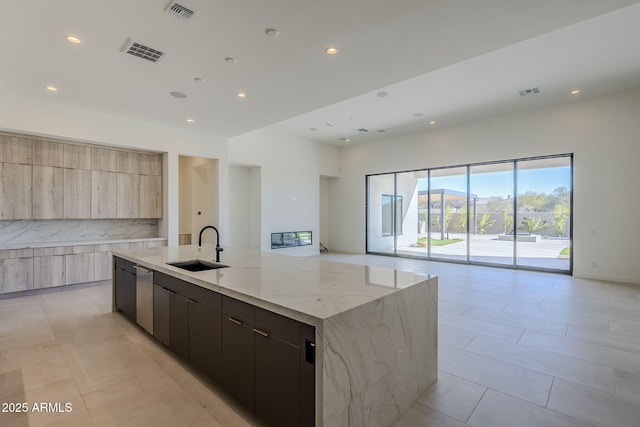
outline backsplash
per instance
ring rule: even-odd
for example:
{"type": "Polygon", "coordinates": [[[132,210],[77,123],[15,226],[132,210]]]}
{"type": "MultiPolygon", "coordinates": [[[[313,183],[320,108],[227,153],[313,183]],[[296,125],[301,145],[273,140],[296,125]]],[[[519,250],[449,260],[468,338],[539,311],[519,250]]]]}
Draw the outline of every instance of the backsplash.
{"type": "Polygon", "coordinates": [[[0,220],[0,245],[7,245],[27,243],[72,242],[145,238],[153,238],[158,237],[158,219],[107,219],[103,220],[97,219],[79,220],[0,220]]]}

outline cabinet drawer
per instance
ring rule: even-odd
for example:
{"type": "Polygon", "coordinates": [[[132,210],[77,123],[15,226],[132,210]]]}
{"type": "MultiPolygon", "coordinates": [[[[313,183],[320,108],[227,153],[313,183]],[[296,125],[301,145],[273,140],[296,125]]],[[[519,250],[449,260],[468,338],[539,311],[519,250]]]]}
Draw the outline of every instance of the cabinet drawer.
{"type": "Polygon", "coordinates": [[[114,257],[115,259],[116,268],[124,270],[132,274],[136,274],[136,270],[134,266],[134,263],[128,260],[122,258],[116,257],[114,257]]]}
{"type": "Polygon", "coordinates": [[[255,309],[255,328],[272,336],[287,342],[297,347],[301,347],[301,323],[291,319],[257,307],[255,309]]]}
{"type": "Polygon", "coordinates": [[[221,311],[221,294],[211,290],[206,289],[194,284],[182,280],[154,270],[154,283],[160,286],[171,290],[189,299],[207,306],[218,311],[221,311]]]}
{"type": "Polygon", "coordinates": [[[254,306],[227,296],[222,296],[222,309],[223,317],[231,317],[248,325],[253,326],[254,324],[254,306]]]}

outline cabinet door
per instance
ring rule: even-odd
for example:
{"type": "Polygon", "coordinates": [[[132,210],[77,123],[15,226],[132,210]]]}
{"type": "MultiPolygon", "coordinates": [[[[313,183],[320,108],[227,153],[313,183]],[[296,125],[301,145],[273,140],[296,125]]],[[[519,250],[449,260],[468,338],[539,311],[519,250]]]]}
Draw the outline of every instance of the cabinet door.
{"type": "Polygon", "coordinates": [[[91,171],[78,169],[64,169],[64,218],[71,219],[87,219],[91,218],[91,171]]]}
{"type": "Polygon", "coordinates": [[[39,166],[33,166],[33,186],[32,199],[33,219],[60,219],[64,217],[64,208],[63,204],[64,194],[64,169],[59,167],[39,166]]]}
{"type": "Polygon", "coordinates": [[[169,346],[173,352],[180,356],[185,360],[189,360],[189,302],[185,297],[177,293],[170,294],[170,302],[169,319],[170,323],[169,346]]]}
{"type": "Polygon", "coordinates": [[[136,174],[121,173],[117,173],[116,184],[116,214],[117,218],[139,218],[140,183],[140,176],[136,174]]]}
{"type": "Polygon", "coordinates": [[[244,323],[240,322],[236,319],[227,315],[223,315],[222,326],[222,362],[223,370],[221,384],[226,391],[248,409],[253,412],[255,408],[254,403],[254,340],[252,327],[244,323]]]}
{"type": "Polygon", "coordinates": [[[144,175],[140,175],[140,197],[139,216],[142,218],[158,218],[162,217],[162,180],[160,176],[144,175]]]}
{"type": "Polygon", "coordinates": [[[171,291],[168,290],[154,283],[154,305],[153,309],[154,315],[154,328],[153,335],[161,342],[168,347],[170,347],[170,299],[171,291]]]}
{"type": "Polygon", "coordinates": [[[221,339],[221,313],[198,302],[194,302],[189,305],[189,360],[191,364],[197,368],[214,381],[219,382],[222,369],[221,339]]]}
{"type": "Polygon", "coordinates": [[[91,171],[91,218],[116,218],[116,173],[100,171],[91,171]]]}
{"type": "Polygon", "coordinates": [[[300,348],[279,339],[271,335],[265,336],[263,331],[254,334],[255,340],[255,413],[269,425],[278,426],[301,426],[300,361],[301,363],[300,348]]]}
{"type": "Polygon", "coordinates": [[[116,266],[115,291],[115,306],[119,309],[130,319],[135,322],[136,320],[136,279],[134,275],[118,265],[116,266]]]}
{"type": "Polygon", "coordinates": [[[0,163],[0,219],[32,219],[32,202],[31,198],[32,186],[32,166],[19,164],[5,163],[0,163]]]}

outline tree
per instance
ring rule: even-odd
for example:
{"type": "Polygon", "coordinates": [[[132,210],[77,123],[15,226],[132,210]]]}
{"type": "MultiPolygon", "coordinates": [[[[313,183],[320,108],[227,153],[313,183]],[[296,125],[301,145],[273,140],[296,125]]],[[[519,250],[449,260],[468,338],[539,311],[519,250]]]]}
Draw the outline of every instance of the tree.
{"type": "Polygon", "coordinates": [[[543,193],[539,193],[530,190],[518,195],[518,211],[540,212],[545,210],[544,208],[547,201],[547,195],[543,193]]]}
{"type": "Polygon", "coordinates": [[[483,234],[485,233],[487,228],[491,227],[496,221],[497,220],[494,220],[490,219],[490,214],[488,213],[484,213],[483,215],[478,218],[477,222],[478,234],[483,234]]]}
{"type": "Polygon", "coordinates": [[[560,204],[556,204],[553,211],[554,212],[553,223],[554,228],[558,236],[563,236],[565,232],[566,223],[569,218],[570,214],[570,207],[560,204]]]}
{"type": "Polygon", "coordinates": [[[541,217],[524,217],[522,222],[523,226],[520,228],[527,230],[531,235],[547,227],[547,221],[542,219],[541,217]]]}
{"type": "Polygon", "coordinates": [[[465,205],[460,209],[458,225],[457,226],[457,230],[458,232],[462,232],[466,231],[467,227],[467,206],[465,205]]]}
{"type": "Polygon", "coordinates": [[[505,234],[512,233],[513,231],[514,219],[513,215],[511,215],[511,210],[509,209],[504,209],[502,210],[503,222],[503,233],[505,234]]]}

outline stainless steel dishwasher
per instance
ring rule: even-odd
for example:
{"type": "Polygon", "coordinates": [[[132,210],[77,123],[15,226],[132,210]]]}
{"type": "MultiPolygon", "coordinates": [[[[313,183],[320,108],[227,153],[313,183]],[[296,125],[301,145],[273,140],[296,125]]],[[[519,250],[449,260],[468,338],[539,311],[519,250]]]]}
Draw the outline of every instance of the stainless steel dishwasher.
{"type": "Polygon", "coordinates": [[[138,324],[151,334],[153,334],[153,271],[135,264],[136,274],[136,319],[138,324]]]}

